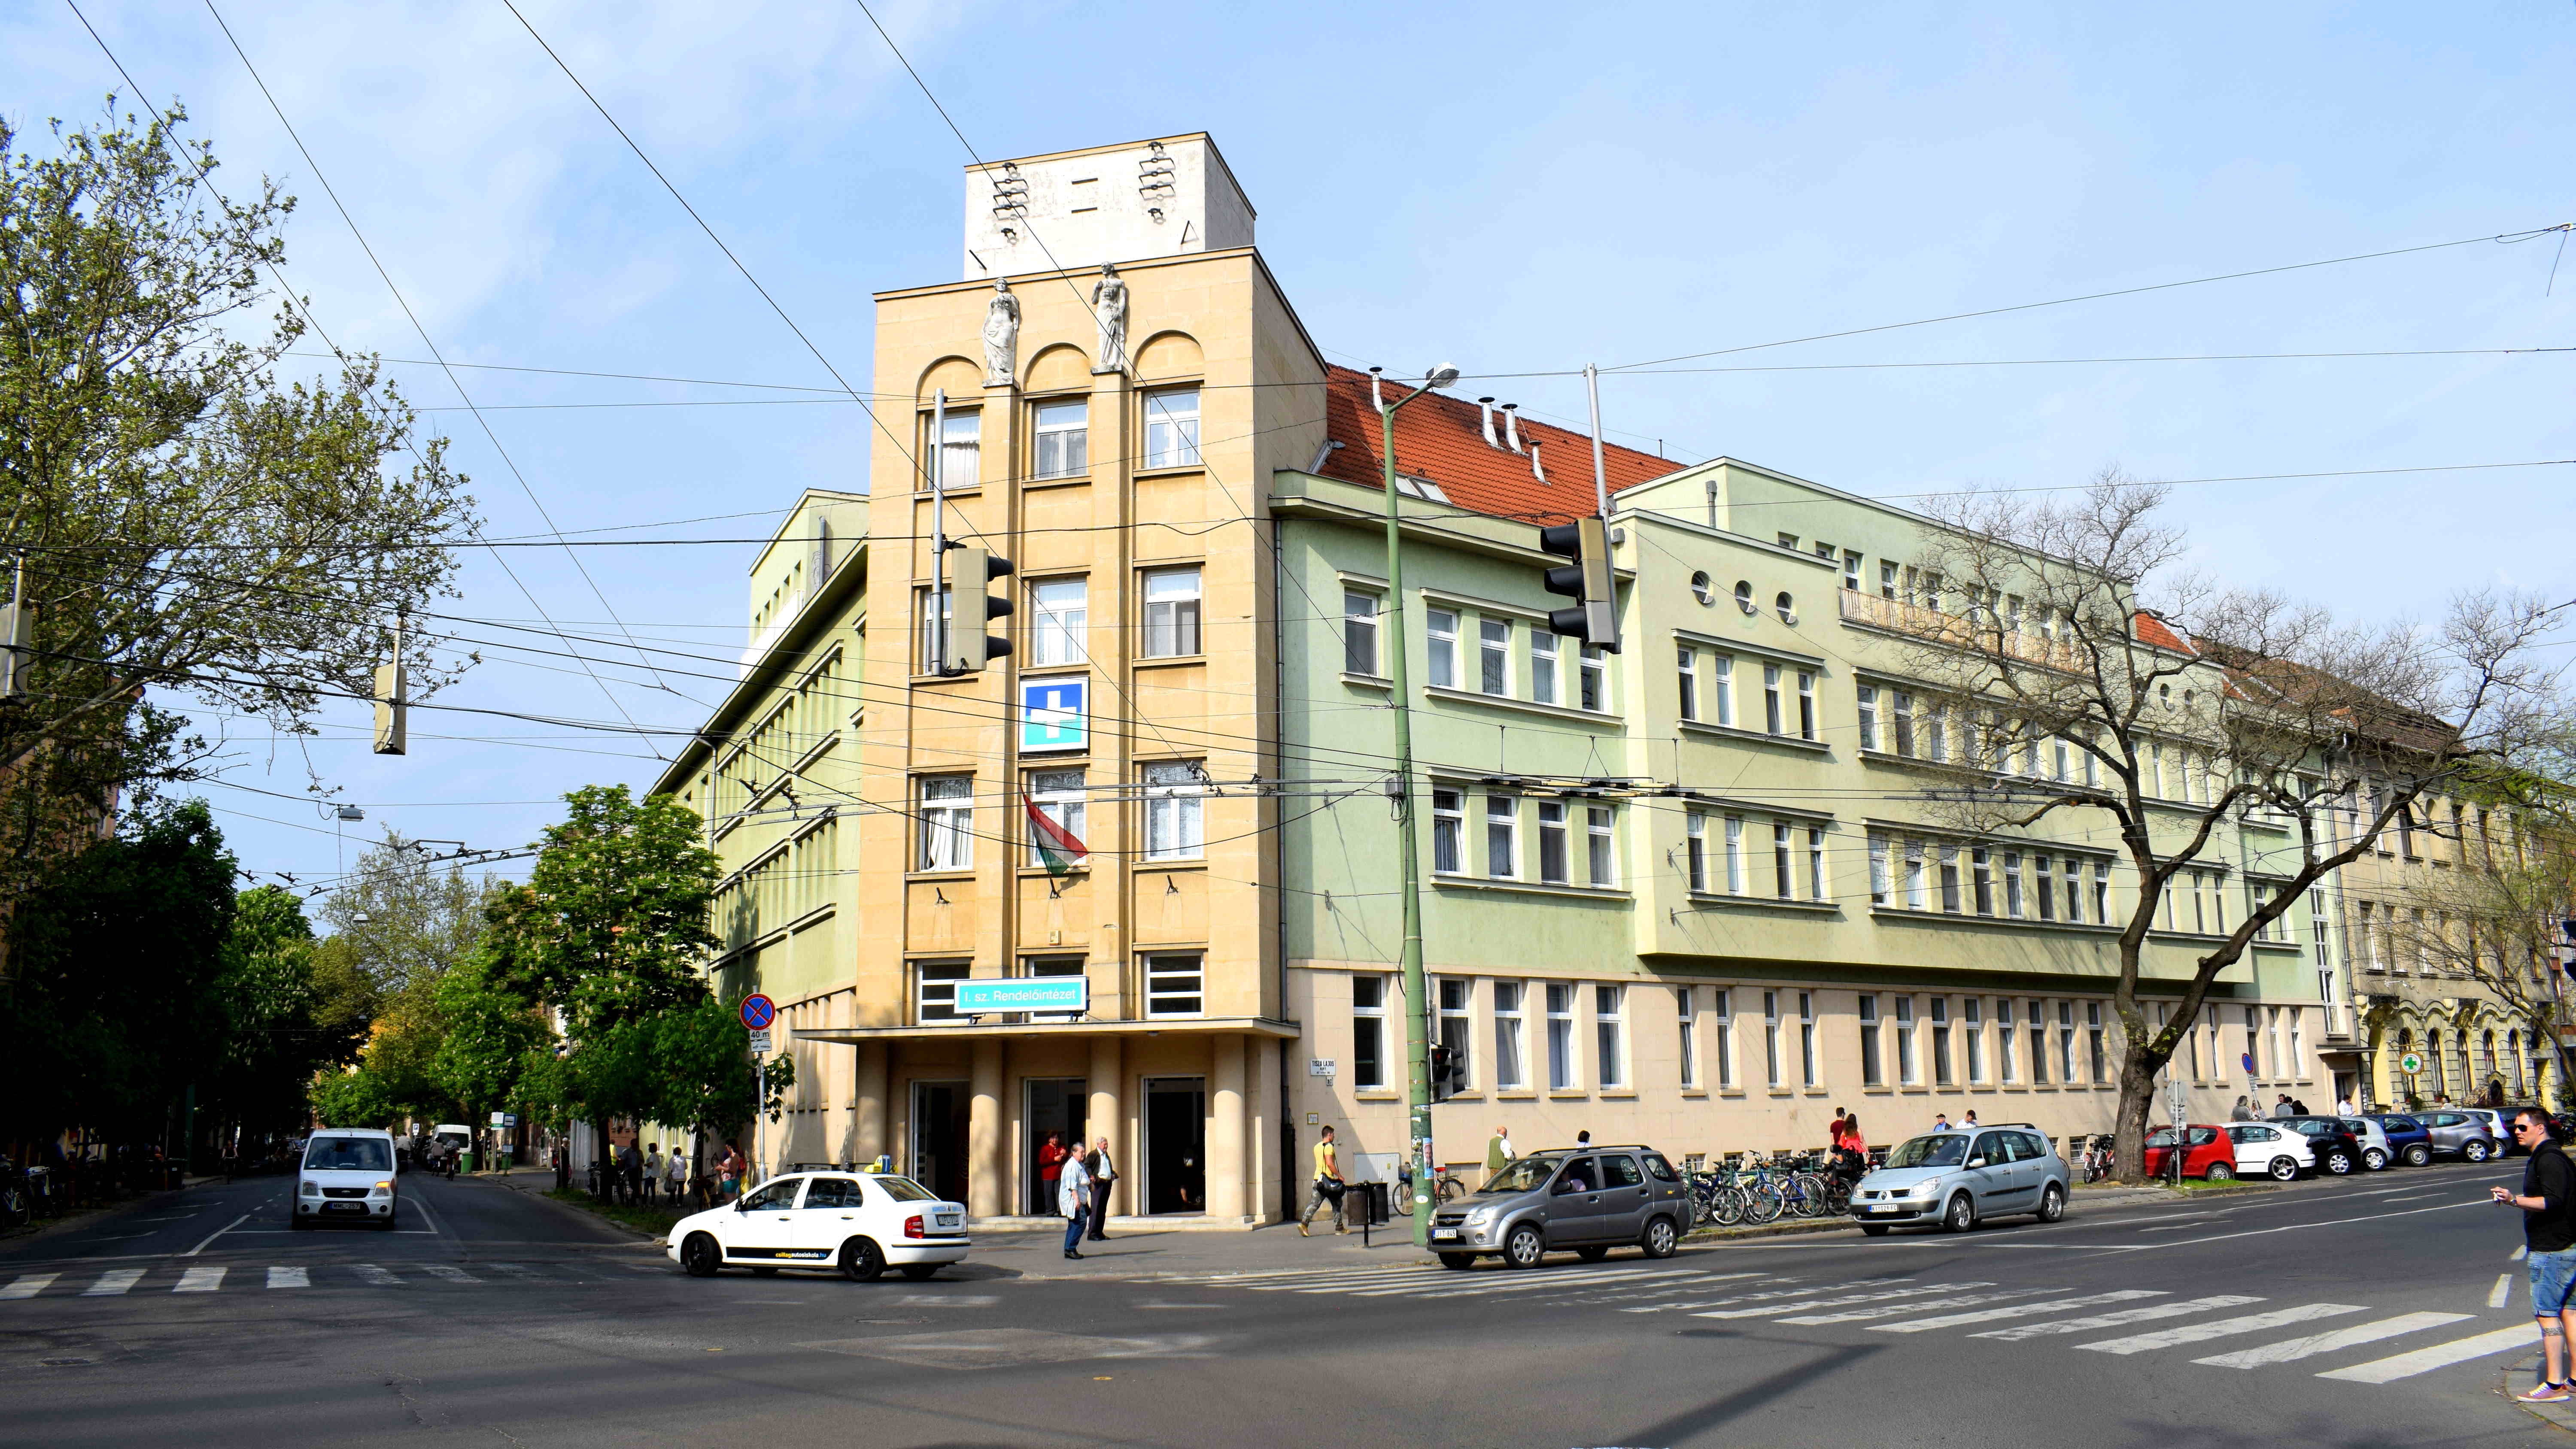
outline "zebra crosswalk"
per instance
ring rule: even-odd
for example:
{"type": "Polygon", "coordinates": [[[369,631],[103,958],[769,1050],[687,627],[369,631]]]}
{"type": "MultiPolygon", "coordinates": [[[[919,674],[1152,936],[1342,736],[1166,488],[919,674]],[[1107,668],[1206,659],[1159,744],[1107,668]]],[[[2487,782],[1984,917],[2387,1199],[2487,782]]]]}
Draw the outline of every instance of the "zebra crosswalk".
{"type": "MultiPolygon", "coordinates": [[[[90,1274],[61,1271],[21,1274],[0,1285],[0,1303],[37,1299],[129,1297],[157,1293],[191,1294],[345,1288],[398,1289],[489,1286],[498,1283],[575,1285],[603,1281],[607,1264],[545,1264],[478,1262],[471,1264],[373,1264],[273,1265],[247,1268],[199,1264],[176,1267],[117,1267],[90,1274]]],[[[632,1269],[638,1265],[621,1263],[617,1267],[632,1269]]]]}
{"type": "Polygon", "coordinates": [[[1732,1332],[1834,1329],[1902,1338],[1939,1335],[2131,1357],[2211,1345],[2211,1349],[2175,1358],[2194,1367],[2247,1372],[2297,1365],[2323,1379],[2389,1384],[2454,1365],[2530,1354],[2539,1336],[2530,1320],[2484,1329],[2476,1313],[2420,1309],[2382,1314],[2366,1305],[2337,1301],[2280,1303],[2243,1292],[2189,1296],[2148,1288],[2079,1289],[2067,1284],[1900,1276],[1812,1279],[1651,1263],[1463,1273],[1412,1265],[1141,1277],[1157,1287],[1362,1299],[1470,1300],[1484,1306],[1592,1304],[1625,1313],[1720,1321],[1732,1332]]]}

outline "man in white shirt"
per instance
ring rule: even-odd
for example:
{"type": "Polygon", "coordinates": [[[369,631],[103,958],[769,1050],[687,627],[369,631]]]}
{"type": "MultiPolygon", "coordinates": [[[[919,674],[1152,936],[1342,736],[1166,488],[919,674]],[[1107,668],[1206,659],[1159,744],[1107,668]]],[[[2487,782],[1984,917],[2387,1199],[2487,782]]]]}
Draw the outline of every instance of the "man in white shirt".
{"type": "Polygon", "coordinates": [[[1080,1153],[1065,1158],[1059,1180],[1059,1209],[1068,1221],[1062,1247],[1064,1258],[1078,1260],[1083,1256],[1077,1249],[1090,1213],[1092,1198],[1090,1176],[1080,1153]]]}
{"type": "Polygon", "coordinates": [[[1091,1179],[1091,1212],[1087,1235],[1090,1241],[1104,1241],[1108,1238],[1104,1231],[1111,1185],[1118,1179],[1110,1153],[1109,1139],[1104,1136],[1097,1140],[1093,1154],[1085,1160],[1084,1166],[1091,1179]]]}

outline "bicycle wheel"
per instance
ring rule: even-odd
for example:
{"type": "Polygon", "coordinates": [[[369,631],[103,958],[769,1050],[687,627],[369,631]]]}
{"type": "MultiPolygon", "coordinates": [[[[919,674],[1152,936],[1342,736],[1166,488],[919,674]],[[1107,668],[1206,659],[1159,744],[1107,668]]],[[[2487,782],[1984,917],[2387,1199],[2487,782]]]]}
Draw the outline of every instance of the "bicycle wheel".
{"type": "Polygon", "coordinates": [[[1464,1196],[1466,1192],[1465,1184],[1459,1179],[1454,1177],[1444,1177],[1439,1179],[1436,1194],[1437,1200],[1442,1203],[1454,1201],[1464,1196]]]}
{"type": "Polygon", "coordinates": [[[1391,1209],[1398,1215],[1409,1217],[1414,1213],[1414,1195],[1410,1181],[1400,1181],[1391,1188],[1391,1209]]]}
{"type": "Polygon", "coordinates": [[[1721,1226],[1734,1226],[1743,1221],[1749,1206],[1749,1196],[1739,1187],[1729,1184],[1716,1188],[1709,1199],[1707,1217],[1721,1226]]]}
{"type": "Polygon", "coordinates": [[[1784,1207],[1784,1199],[1777,1187],[1766,1183],[1757,1186],[1748,1191],[1744,1219],[1752,1224],[1766,1224],[1780,1218],[1784,1207]]]}

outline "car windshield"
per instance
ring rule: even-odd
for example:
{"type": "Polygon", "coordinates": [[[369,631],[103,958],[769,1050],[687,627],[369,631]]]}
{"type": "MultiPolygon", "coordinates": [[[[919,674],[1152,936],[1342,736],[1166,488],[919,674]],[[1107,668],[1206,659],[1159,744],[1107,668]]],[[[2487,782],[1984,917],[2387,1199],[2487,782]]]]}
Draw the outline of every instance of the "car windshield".
{"type": "Polygon", "coordinates": [[[936,1201],[940,1199],[936,1195],[909,1178],[890,1175],[877,1175],[871,1179],[896,1202],[936,1201]]]}
{"type": "Polygon", "coordinates": [[[2145,1141],[2148,1148],[2170,1148],[2174,1143],[2174,1133],[2172,1128],[2161,1128],[2154,1131],[2145,1141]]]}
{"type": "Polygon", "coordinates": [[[1964,1134],[1934,1134],[1907,1140],[1891,1151],[1884,1166],[1893,1169],[1958,1166],[1965,1160],[1969,1140],[1964,1134]]]}
{"type": "Polygon", "coordinates": [[[321,1138],[313,1140],[303,1164],[309,1170],[381,1172],[390,1170],[392,1163],[388,1144],[380,1139],[360,1138],[321,1138]]]}
{"type": "Polygon", "coordinates": [[[1479,1189],[1480,1194],[1498,1194],[1521,1193],[1536,1190],[1546,1183],[1562,1159],[1554,1154],[1521,1158],[1507,1165],[1479,1189]]]}

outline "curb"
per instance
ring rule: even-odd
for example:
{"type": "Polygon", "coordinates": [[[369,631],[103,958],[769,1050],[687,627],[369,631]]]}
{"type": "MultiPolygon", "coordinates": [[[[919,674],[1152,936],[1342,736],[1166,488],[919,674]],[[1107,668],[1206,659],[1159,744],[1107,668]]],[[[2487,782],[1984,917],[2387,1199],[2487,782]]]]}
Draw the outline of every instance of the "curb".
{"type": "MultiPolygon", "coordinates": [[[[658,1246],[664,1241],[661,1235],[647,1232],[548,1195],[549,1190],[532,1190],[511,1180],[509,1174],[493,1174],[470,1179],[491,1182],[555,1210],[572,1215],[582,1221],[602,1226],[634,1240],[638,1244],[658,1246]]],[[[550,1183],[551,1173],[544,1178],[550,1183]]]]}

